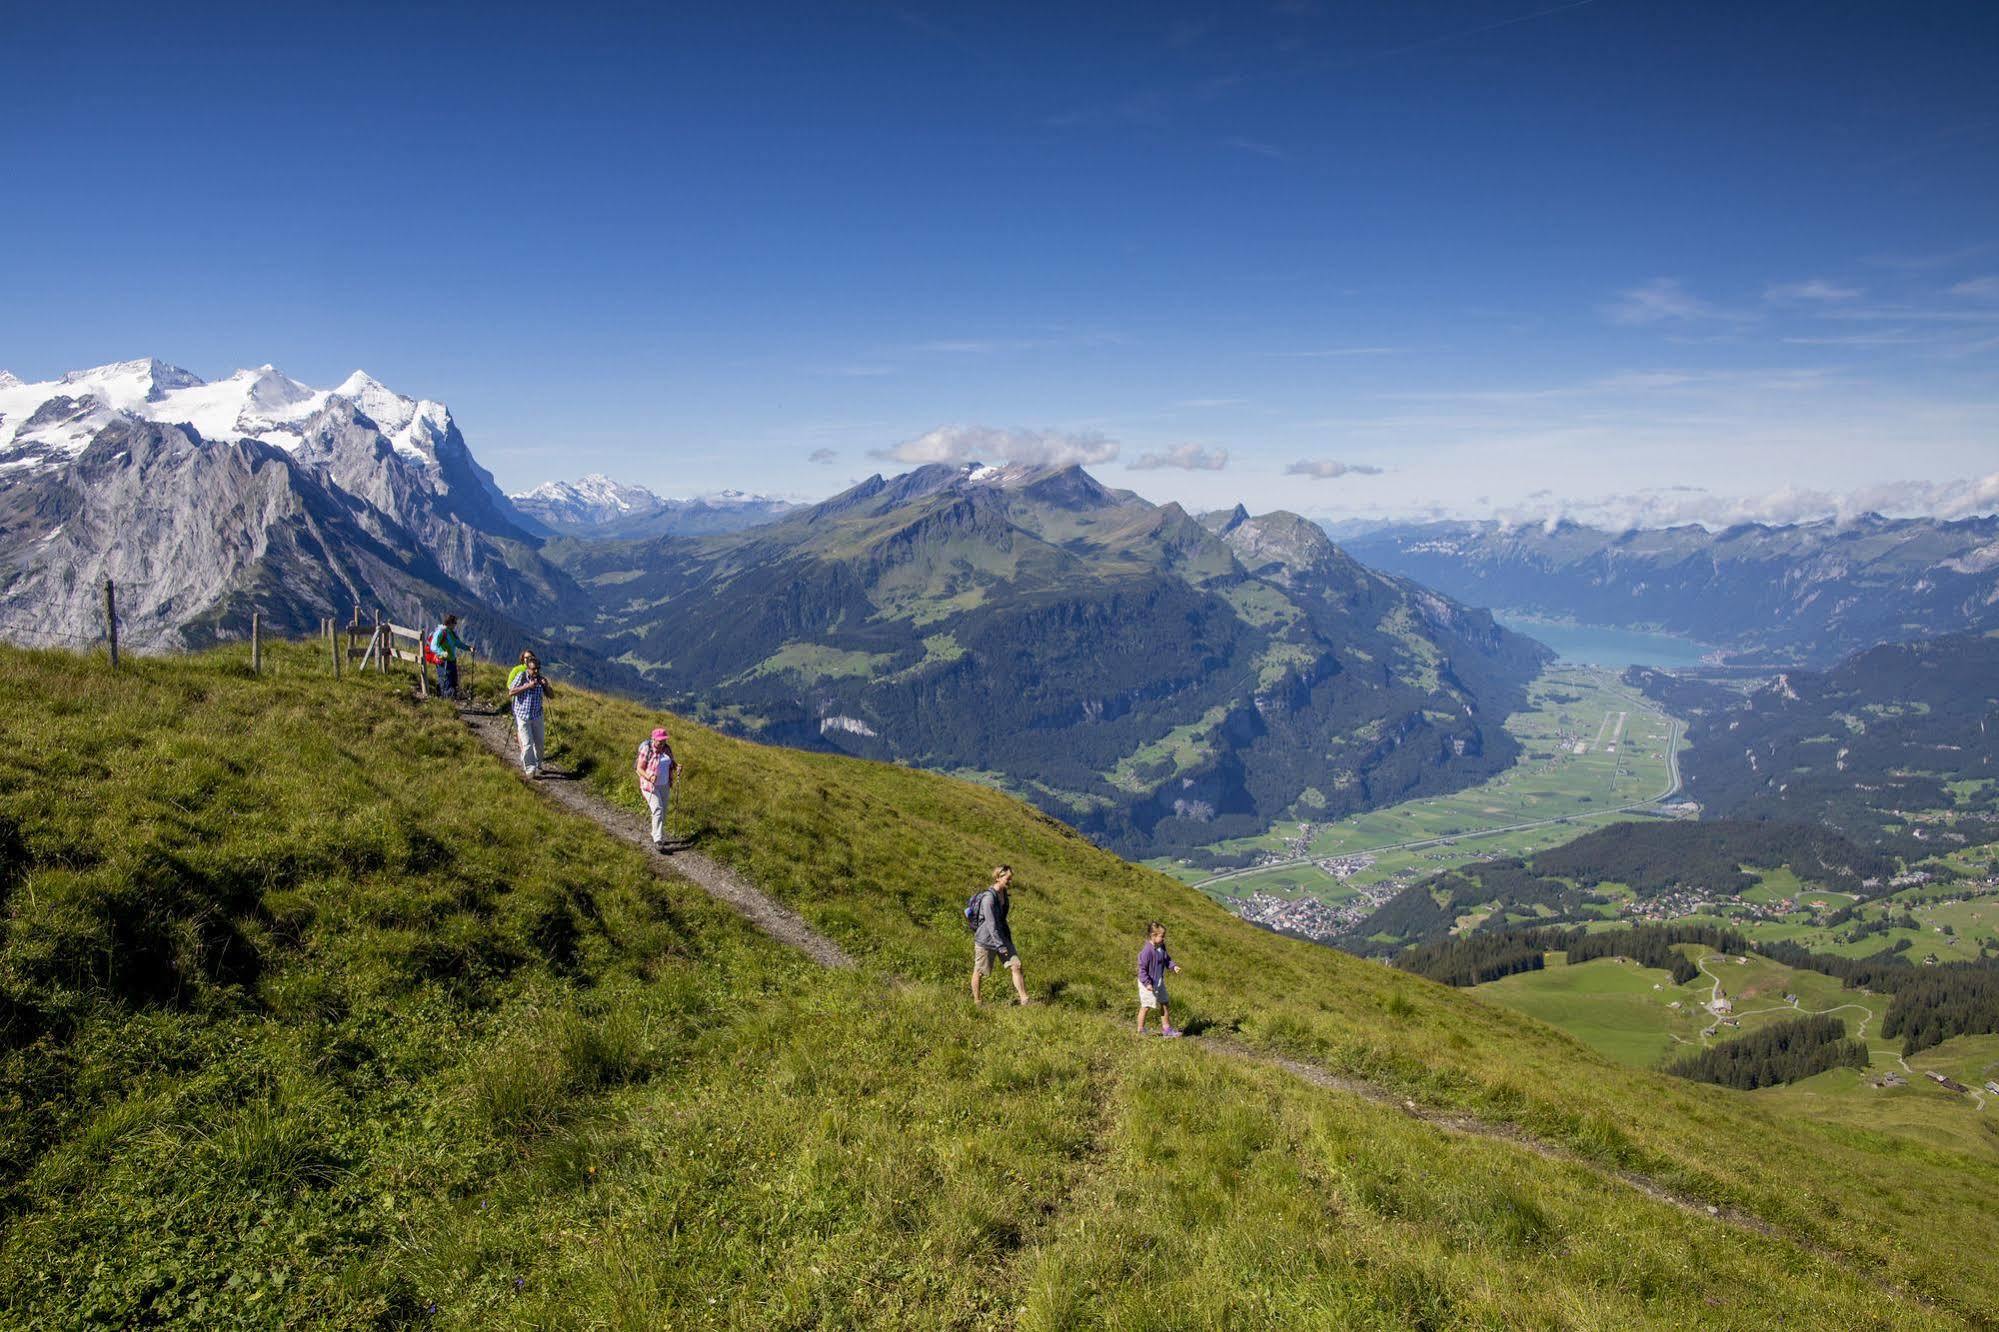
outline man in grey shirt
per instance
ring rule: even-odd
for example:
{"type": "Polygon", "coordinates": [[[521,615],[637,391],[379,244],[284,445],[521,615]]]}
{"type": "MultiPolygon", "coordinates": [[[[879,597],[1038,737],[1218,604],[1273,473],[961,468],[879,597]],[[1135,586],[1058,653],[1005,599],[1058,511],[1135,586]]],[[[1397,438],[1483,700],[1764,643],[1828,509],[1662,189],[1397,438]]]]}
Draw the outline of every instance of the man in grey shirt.
{"type": "Polygon", "coordinates": [[[1024,983],[1021,960],[1014,945],[1009,924],[1011,869],[1003,864],[994,870],[993,883],[978,897],[978,918],[974,932],[974,965],[971,980],[972,993],[975,1004],[981,1003],[981,981],[991,970],[996,958],[1009,969],[1018,1004],[1025,1005],[1030,1002],[1024,983]]]}

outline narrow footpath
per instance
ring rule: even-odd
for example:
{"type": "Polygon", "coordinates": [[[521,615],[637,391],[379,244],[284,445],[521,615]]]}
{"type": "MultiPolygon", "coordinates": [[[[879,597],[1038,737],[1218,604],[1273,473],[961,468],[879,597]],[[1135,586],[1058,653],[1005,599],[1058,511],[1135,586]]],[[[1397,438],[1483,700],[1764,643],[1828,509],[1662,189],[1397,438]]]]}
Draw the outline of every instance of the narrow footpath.
{"type": "MultiPolygon", "coordinates": [[[[1534,1137],[1517,1124],[1487,1120],[1463,1112],[1421,1105],[1379,1084],[1343,1075],[1309,1062],[1260,1051],[1229,1037],[1191,1037],[1191,1042],[1220,1055],[1281,1070],[1315,1087],[1356,1097],[1399,1112],[1448,1133],[1502,1141],[1542,1157],[1579,1166],[1647,1198],[1748,1233],[1788,1242],[1808,1252],[1843,1263],[1884,1294],[1929,1306],[1921,1293],[1882,1278],[1839,1249],[1776,1226],[1742,1209],[1713,1205],[1644,1173],[1605,1166],[1572,1149],[1534,1137]]],[[[852,968],[857,964],[836,943],[713,859],[688,849],[656,854],[637,813],[613,806],[573,779],[553,778],[530,783],[546,797],[620,839],[651,852],[656,873],[665,878],[690,881],[738,913],[764,934],[801,952],[823,967],[852,968]]],[[[518,772],[517,744],[509,715],[461,710],[461,718],[487,749],[518,772]]]]}
{"type": "MultiPolygon", "coordinates": [[[[590,792],[580,781],[563,778],[548,778],[528,783],[566,810],[593,822],[609,834],[646,851],[660,877],[687,880],[744,917],[752,926],[775,940],[805,953],[822,967],[854,968],[855,962],[838,944],[810,927],[802,918],[744,881],[715,860],[692,850],[680,849],[661,854],[655,850],[637,814],[620,809],[590,792]]],[[[519,772],[517,743],[510,715],[461,710],[460,717],[488,749],[519,772]]]]}

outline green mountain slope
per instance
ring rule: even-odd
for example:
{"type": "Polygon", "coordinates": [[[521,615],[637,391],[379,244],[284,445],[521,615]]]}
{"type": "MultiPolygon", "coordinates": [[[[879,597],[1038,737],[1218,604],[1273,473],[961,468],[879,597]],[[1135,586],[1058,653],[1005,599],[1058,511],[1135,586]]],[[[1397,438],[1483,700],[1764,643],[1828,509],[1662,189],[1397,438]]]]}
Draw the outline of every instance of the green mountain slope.
{"type": "Polygon", "coordinates": [[[669,697],[776,741],[984,776],[1119,849],[1150,852],[1261,832],[1310,793],[1312,814],[1329,816],[1474,782],[1502,768],[1516,750],[1502,725],[1545,653],[1476,612],[1352,562],[1314,526],[1290,514],[1193,516],[1106,488],[1078,468],[962,468],[936,464],[887,481],[877,476],[834,499],[741,534],[552,548],[602,608],[589,639],[644,672],[669,697]]]}
{"type": "MultiPolygon", "coordinates": [[[[1165,877],[1111,858],[1063,826],[992,790],[896,767],[758,746],[676,723],[689,774],[681,815],[702,848],[780,897],[863,962],[853,973],[816,970],[505,771],[441,705],[418,706],[395,678],[324,679],[315,653],[280,649],[255,680],[238,652],[107,668],[58,655],[0,651],[0,702],[12,720],[0,760],[0,1217],[0,1325],[822,1327],[1989,1326],[1999,1284],[1978,1255],[1999,1246],[1998,1169],[1957,1152],[1773,1118],[1745,1096],[1620,1068],[1546,1027],[1377,965],[1258,931],[1165,877]],[[1139,1042],[1128,1028],[1131,956],[1147,917],[1173,930],[1178,1017],[1211,1036],[1379,1086],[1441,1120],[1478,1115],[1521,1141],[1466,1135],[1201,1042],[1139,1042]],[[1015,922],[1038,1007],[971,1010],[961,898],[1002,858],[1020,872],[1015,922]],[[1623,1183],[1628,1171],[1700,1201],[1691,1213],[1623,1183]]],[[[554,761],[633,810],[628,751],[656,716],[623,701],[567,692],[550,708],[554,761]]]]}
{"type": "Polygon", "coordinates": [[[1689,704],[1691,750],[1684,762],[1688,794],[1707,809],[1730,817],[1798,820],[1825,824],[1910,861],[1999,838],[1999,631],[1949,635],[1855,653],[1827,671],[1788,671],[1744,698],[1733,691],[1652,671],[1633,671],[1629,678],[1652,696],[1689,704]]]}

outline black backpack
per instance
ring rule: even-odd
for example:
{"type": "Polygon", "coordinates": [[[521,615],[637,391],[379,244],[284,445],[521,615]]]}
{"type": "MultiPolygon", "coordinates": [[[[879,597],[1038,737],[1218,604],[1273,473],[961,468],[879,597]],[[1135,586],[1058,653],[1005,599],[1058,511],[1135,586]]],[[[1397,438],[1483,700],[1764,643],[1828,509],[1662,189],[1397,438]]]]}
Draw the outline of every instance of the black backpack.
{"type": "Polygon", "coordinates": [[[963,913],[967,929],[975,934],[984,917],[982,899],[988,890],[982,889],[969,896],[966,901],[963,913]]]}

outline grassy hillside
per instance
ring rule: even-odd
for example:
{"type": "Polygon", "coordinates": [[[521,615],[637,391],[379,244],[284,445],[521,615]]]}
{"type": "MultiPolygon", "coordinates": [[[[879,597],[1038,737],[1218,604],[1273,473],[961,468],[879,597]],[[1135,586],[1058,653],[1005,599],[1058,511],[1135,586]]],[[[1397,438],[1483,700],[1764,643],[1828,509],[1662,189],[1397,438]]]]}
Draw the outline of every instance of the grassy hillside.
{"type": "MultiPolygon", "coordinates": [[[[280,648],[257,680],[236,651],[108,669],[59,655],[0,651],[0,892],[0,1324],[821,1327],[1771,1326],[1990,1325],[1999,1278],[1969,1255],[1999,1248],[1998,1168],[1958,1151],[1777,1118],[1749,1097],[1621,1068],[1554,1030],[1388,968],[1256,931],[1165,876],[1115,860],[1029,808],[982,787],[894,767],[765,748],[677,725],[689,773],[681,826],[863,960],[856,973],[818,972],[513,777],[439,704],[416,705],[393,678],[324,679],[317,654],[280,648]],[[1148,916],[1171,926],[1186,1024],[1385,1085],[1409,1100],[1501,1121],[1580,1160],[1452,1133],[1204,1044],[1136,1041],[1129,1030],[1130,959],[1148,916]],[[959,903],[997,859],[1019,871],[1015,926],[1038,1007],[971,1010],[959,903]],[[1769,1224],[1768,1235],[1646,1199],[1612,1177],[1629,1170],[1769,1224]]],[[[553,760],[637,814],[628,754],[656,717],[620,700],[564,692],[550,707],[553,760]]]]}

